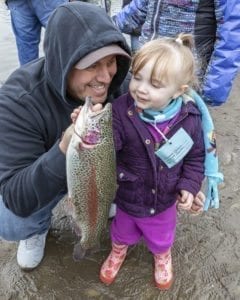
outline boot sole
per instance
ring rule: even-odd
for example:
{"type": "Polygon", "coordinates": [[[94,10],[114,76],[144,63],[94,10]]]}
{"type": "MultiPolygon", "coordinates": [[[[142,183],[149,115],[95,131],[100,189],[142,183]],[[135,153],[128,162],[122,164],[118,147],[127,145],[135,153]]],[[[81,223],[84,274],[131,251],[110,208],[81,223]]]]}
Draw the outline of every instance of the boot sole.
{"type": "Polygon", "coordinates": [[[101,273],[99,277],[101,282],[107,285],[109,285],[113,283],[116,277],[112,278],[112,279],[104,277],[101,273]]]}
{"type": "Polygon", "coordinates": [[[157,283],[155,280],[155,285],[158,289],[163,290],[169,290],[171,287],[173,283],[174,279],[173,277],[171,280],[163,284],[157,283]]]}

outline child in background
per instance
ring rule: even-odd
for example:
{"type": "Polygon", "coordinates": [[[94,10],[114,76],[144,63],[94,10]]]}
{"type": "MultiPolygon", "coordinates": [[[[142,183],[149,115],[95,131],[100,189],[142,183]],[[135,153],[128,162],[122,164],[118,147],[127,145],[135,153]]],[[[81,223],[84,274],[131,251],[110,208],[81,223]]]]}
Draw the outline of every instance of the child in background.
{"type": "Polygon", "coordinates": [[[102,266],[100,272],[100,280],[106,284],[112,284],[126,256],[128,247],[135,244],[143,238],[149,250],[153,254],[155,266],[154,273],[155,284],[157,288],[165,290],[171,287],[173,280],[173,274],[171,252],[175,237],[177,213],[177,204],[180,209],[190,211],[193,204],[194,198],[200,189],[204,176],[204,166],[205,152],[200,113],[193,101],[185,93],[196,83],[194,57],[191,50],[193,43],[193,37],[188,34],[181,34],[176,38],[163,38],[147,42],[134,56],[132,64],[132,76],[128,93],[118,98],[113,104],[113,123],[117,162],[118,189],[116,195],[117,213],[111,225],[112,250],[102,266]]]}

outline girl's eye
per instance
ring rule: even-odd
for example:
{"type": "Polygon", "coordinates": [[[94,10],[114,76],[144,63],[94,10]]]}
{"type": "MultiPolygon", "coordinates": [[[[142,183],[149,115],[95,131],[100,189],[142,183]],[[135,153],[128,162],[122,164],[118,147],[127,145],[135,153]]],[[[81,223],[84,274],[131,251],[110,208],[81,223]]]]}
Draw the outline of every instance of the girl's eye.
{"type": "Polygon", "coordinates": [[[134,75],[133,74],[133,78],[136,80],[140,80],[141,79],[140,76],[134,75]]]}
{"type": "Polygon", "coordinates": [[[163,88],[164,87],[163,83],[162,83],[158,81],[153,81],[152,84],[153,87],[158,88],[163,88]]]}
{"type": "Polygon", "coordinates": [[[153,82],[152,86],[155,88],[161,88],[161,85],[159,84],[154,84],[153,82]]]}

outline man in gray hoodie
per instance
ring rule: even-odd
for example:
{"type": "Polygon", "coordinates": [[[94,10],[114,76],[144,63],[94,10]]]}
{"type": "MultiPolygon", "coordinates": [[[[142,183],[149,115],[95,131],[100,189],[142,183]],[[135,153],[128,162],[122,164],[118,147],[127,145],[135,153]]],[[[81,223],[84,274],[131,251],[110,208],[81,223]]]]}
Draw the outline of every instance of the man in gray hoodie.
{"type": "Polygon", "coordinates": [[[51,221],[51,212],[53,208],[67,191],[66,182],[65,159],[65,153],[70,137],[67,128],[71,125],[70,114],[75,108],[82,104],[85,96],[91,96],[96,103],[109,101],[122,93],[120,87],[127,74],[130,63],[130,50],[122,34],[116,29],[108,15],[100,8],[94,5],[76,1],[64,4],[58,7],[50,18],[45,33],[44,47],[45,57],[39,59],[16,70],[7,80],[0,90],[0,133],[1,137],[0,158],[0,213],[1,217],[0,236],[7,240],[20,241],[17,253],[17,259],[19,266],[23,269],[32,269],[38,266],[43,257],[46,237],[51,221]]]}

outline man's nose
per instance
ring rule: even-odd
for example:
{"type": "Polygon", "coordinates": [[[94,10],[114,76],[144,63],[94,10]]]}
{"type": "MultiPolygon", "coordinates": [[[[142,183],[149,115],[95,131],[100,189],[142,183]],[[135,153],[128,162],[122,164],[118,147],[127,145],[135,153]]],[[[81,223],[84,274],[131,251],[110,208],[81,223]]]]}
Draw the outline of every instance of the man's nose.
{"type": "Polygon", "coordinates": [[[110,83],[112,79],[111,73],[109,69],[107,67],[103,66],[104,67],[99,68],[97,76],[97,80],[104,83],[110,83]]]}

